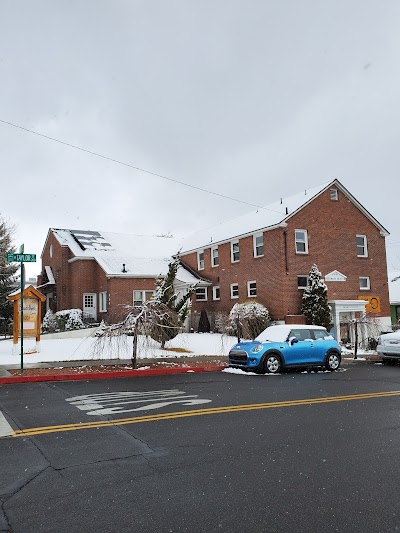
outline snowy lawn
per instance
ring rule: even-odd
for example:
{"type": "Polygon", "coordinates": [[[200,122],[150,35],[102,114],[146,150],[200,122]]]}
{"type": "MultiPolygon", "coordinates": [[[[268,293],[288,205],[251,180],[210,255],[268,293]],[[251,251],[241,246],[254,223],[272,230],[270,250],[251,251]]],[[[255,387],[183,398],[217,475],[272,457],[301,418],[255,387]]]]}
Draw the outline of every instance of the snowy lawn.
{"type": "MultiPolygon", "coordinates": [[[[24,339],[24,359],[24,363],[52,362],[57,361],[91,360],[114,359],[130,359],[132,352],[132,337],[125,336],[120,339],[113,339],[100,342],[94,336],[76,338],[52,339],[42,336],[40,346],[40,353],[29,353],[35,348],[35,341],[31,339],[24,339]]],[[[214,334],[184,333],[179,335],[167,344],[166,349],[161,350],[159,344],[150,339],[139,337],[138,360],[153,358],[163,358],[190,357],[202,355],[213,356],[220,356],[227,355],[230,349],[236,342],[236,338],[214,334]]],[[[16,355],[12,355],[12,340],[1,340],[0,345],[0,365],[19,364],[20,358],[20,345],[18,344],[16,355]]]]}

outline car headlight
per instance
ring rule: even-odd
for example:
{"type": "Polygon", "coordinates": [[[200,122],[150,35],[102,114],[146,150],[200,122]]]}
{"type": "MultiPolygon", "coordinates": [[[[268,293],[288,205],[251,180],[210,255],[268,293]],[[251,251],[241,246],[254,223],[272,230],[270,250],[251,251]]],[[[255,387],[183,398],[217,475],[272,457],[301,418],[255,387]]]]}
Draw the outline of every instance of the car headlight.
{"type": "Polygon", "coordinates": [[[263,349],[263,345],[261,344],[258,345],[252,348],[251,352],[255,354],[258,353],[263,349]]]}

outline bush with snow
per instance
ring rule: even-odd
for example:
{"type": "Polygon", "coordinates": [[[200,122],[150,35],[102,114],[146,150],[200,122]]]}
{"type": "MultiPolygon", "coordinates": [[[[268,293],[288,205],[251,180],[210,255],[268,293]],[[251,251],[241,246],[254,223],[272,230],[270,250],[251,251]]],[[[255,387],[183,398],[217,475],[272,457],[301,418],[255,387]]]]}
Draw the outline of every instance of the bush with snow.
{"type": "Polygon", "coordinates": [[[55,331],[58,327],[57,319],[51,309],[49,309],[46,313],[43,319],[42,324],[42,332],[46,332],[50,333],[55,331]]]}
{"type": "Polygon", "coordinates": [[[67,309],[69,310],[64,310],[56,312],[55,316],[58,324],[58,328],[62,331],[67,330],[67,331],[76,329],[80,329],[85,327],[82,320],[82,309],[67,309]]]}
{"type": "Polygon", "coordinates": [[[239,342],[241,337],[254,339],[256,337],[267,327],[270,321],[270,315],[268,309],[263,305],[255,301],[250,300],[250,301],[235,304],[231,310],[229,316],[229,329],[234,330],[239,342]]]}

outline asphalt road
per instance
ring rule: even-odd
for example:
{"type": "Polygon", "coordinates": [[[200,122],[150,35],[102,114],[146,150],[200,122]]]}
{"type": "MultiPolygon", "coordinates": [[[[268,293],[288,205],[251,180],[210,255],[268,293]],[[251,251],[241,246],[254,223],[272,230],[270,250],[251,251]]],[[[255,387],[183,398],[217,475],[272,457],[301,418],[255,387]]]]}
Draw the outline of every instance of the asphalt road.
{"type": "Polygon", "coordinates": [[[308,373],[292,372],[276,376],[235,375],[222,372],[79,382],[66,382],[5,385],[0,388],[0,409],[4,416],[0,429],[4,435],[14,430],[13,435],[0,438],[0,530],[16,533],[201,532],[289,532],[298,533],[333,532],[392,533],[400,530],[400,366],[356,363],[334,373],[308,373]]]}

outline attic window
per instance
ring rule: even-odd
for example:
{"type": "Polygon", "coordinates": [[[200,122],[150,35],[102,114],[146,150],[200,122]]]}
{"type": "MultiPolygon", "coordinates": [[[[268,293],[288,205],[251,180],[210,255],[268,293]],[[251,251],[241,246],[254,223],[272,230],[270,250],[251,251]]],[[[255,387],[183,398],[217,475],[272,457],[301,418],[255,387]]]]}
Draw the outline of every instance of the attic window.
{"type": "Polygon", "coordinates": [[[338,190],[335,188],[331,188],[330,191],[330,200],[334,201],[338,201],[338,190]]]}

